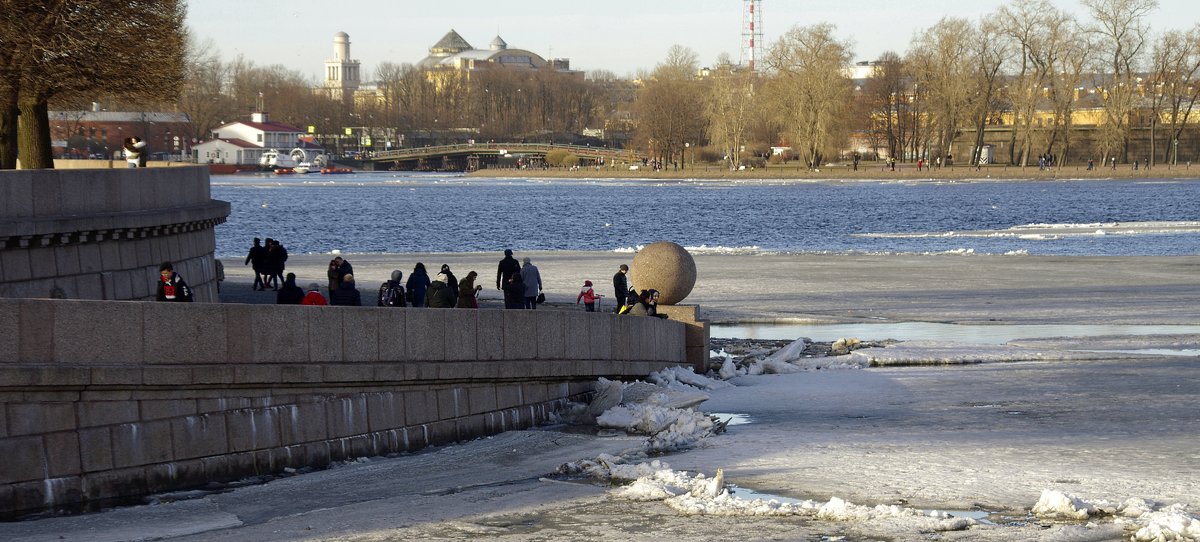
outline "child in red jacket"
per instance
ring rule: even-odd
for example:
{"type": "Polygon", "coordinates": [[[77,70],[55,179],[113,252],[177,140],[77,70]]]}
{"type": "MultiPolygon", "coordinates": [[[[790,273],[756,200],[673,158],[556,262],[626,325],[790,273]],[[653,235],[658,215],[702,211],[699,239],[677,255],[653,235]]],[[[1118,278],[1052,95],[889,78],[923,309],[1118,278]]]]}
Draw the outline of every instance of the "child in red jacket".
{"type": "Polygon", "coordinates": [[[595,303],[601,296],[595,293],[592,287],[592,282],[586,279],[577,298],[577,305],[582,300],[585,306],[585,310],[588,312],[595,312],[595,303]]]}

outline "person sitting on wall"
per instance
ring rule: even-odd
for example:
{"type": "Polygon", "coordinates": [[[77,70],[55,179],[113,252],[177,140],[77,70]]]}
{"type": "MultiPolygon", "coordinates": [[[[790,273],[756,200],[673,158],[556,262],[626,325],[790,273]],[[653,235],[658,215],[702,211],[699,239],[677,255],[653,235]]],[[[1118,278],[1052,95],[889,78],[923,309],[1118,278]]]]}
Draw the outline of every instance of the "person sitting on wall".
{"type": "Polygon", "coordinates": [[[181,302],[193,302],[193,295],[191,289],[182,278],[174,271],[172,263],[168,261],[160,264],[160,279],[157,285],[156,301],[181,302]]]}
{"type": "Polygon", "coordinates": [[[657,303],[660,295],[657,290],[650,289],[641,291],[638,296],[638,300],[631,308],[627,314],[638,316],[651,316],[666,319],[667,315],[657,313],[657,303]]]}
{"type": "Polygon", "coordinates": [[[287,273],[286,277],[282,286],[277,293],[276,304],[301,304],[305,296],[305,291],[296,284],[296,277],[294,273],[287,273]]]}
{"type": "Polygon", "coordinates": [[[330,305],[341,306],[361,306],[361,295],[356,287],[355,280],[352,274],[347,274],[341,277],[341,282],[331,295],[330,300],[330,305]]]}
{"type": "Polygon", "coordinates": [[[326,298],[320,293],[320,286],[316,281],[309,284],[307,293],[301,302],[301,305],[318,306],[324,306],[328,305],[326,298]]]}

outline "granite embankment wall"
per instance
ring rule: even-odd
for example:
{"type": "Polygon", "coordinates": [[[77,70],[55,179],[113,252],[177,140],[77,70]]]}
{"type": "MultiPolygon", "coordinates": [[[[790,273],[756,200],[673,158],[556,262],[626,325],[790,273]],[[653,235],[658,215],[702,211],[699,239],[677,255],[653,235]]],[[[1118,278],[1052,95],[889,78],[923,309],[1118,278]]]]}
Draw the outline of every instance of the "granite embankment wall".
{"type": "Polygon", "coordinates": [[[226,202],[212,200],[207,167],[188,167],[125,169],[31,170],[0,171],[0,297],[130,300],[152,299],[160,263],[169,259],[195,292],[197,301],[217,301],[214,226],[224,222],[230,208],[226,202]]]}
{"type": "Polygon", "coordinates": [[[598,377],[638,379],[667,366],[686,365],[685,324],[671,320],[561,311],[448,310],[28,299],[0,299],[0,516],[116,500],[306,466],[319,467],[338,460],[412,450],[530,426],[544,421],[567,401],[587,399],[598,377]]]}

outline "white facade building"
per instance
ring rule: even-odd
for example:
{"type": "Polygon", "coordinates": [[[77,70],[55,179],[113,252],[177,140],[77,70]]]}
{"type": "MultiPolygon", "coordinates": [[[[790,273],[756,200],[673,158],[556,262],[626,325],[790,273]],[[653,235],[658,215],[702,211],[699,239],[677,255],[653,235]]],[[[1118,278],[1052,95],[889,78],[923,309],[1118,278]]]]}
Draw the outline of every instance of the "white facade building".
{"type": "Polygon", "coordinates": [[[314,156],[323,152],[322,148],[301,139],[305,132],[293,126],[269,121],[266,113],[253,113],[250,121],[239,121],[223,125],[213,130],[211,140],[193,146],[193,157],[197,163],[216,163],[258,165],[264,151],[274,149],[286,153],[295,148],[302,148],[314,156]]]}

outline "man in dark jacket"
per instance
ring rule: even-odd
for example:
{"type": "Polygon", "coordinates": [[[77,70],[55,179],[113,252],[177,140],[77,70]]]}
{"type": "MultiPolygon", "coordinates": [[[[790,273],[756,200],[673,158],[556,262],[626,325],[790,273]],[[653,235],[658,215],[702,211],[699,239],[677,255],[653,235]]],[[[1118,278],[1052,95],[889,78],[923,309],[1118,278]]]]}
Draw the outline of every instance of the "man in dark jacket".
{"type": "Polygon", "coordinates": [[[448,264],[443,264],[439,273],[446,276],[446,284],[450,289],[453,294],[454,299],[457,300],[459,293],[459,281],[451,271],[448,264]]]}
{"type": "Polygon", "coordinates": [[[355,285],[353,274],[347,274],[342,277],[340,285],[334,290],[329,301],[330,305],[341,306],[361,306],[361,296],[355,285]]]}
{"type": "Polygon", "coordinates": [[[513,274],[520,275],[520,263],[512,255],[513,253],[511,249],[504,250],[505,257],[499,263],[498,268],[496,284],[498,290],[502,290],[504,286],[508,284],[513,274]]]}
{"type": "Polygon", "coordinates": [[[505,304],[506,309],[525,309],[525,286],[521,274],[518,272],[511,275],[503,287],[505,304]]]}
{"type": "Polygon", "coordinates": [[[626,304],[629,287],[627,274],[629,269],[627,265],[621,264],[618,271],[613,278],[613,284],[615,291],[615,296],[617,311],[626,304]]]}
{"type": "Polygon", "coordinates": [[[261,239],[256,237],[253,241],[253,245],[249,252],[243,265],[251,264],[255,275],[254,282],[252,286],[253,290],[262,290],[266,288],[263,280],[263,276],[267,253],[266,248],[261,245],[261,239]]]}

